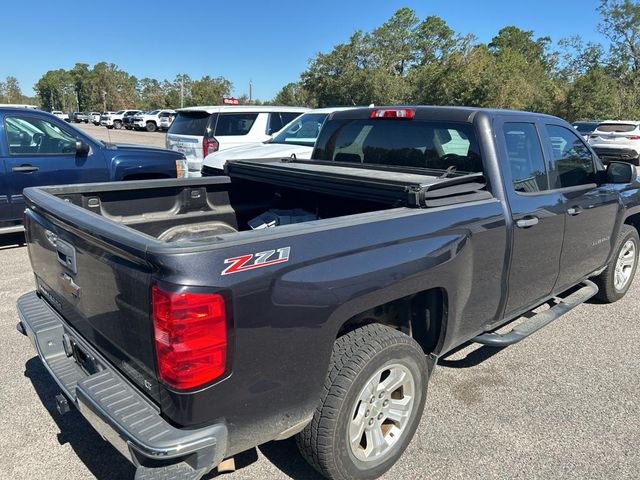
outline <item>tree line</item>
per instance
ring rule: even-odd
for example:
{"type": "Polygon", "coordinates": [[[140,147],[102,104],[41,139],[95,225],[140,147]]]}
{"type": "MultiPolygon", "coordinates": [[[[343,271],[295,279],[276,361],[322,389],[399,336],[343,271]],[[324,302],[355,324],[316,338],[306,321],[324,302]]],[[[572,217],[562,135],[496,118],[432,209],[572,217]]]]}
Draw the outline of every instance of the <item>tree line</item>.
{"type": "Polygon", "coordinates": [[[430,16],[420,20],[413,9],[403,7],[384,23],[370,32],[356,31],[347,42],[336,45],[330,52],[317,54],[301,74],[299,81],[285,85],[274,98],[273,103],[304,105],[318,107],[334,105],[400,104],[463,105],[528,110],[553,114],[569,119],[640,118],[640,2],[631,0],[602,0],[598,8],[601,19],[597,28],[610,42],[607,48],[599,43],[585,42],[578,36],[561,39],[555,44],[550,37],[535,37],[533,32],[506,25],[487,43],[480,42],[474,35],[456,32],[440,17],[430,16]]]}
{"type": "MultiPolygon", "coordinates": [[[[337,45],[330,51],[317,53],[297,81],[287,84],[267,103],[316,107],[339,105],[404,104],[461,105],[529,110],[557,115],[569,119],[640,118],[640,0],[601,0],[599,7],[600,21],[597,28],[609,41],[608,45],[584,41],[577,35],[554,42],[549,36],[537,37],[531,32],[512,25],[502,27],[488,43],[480,42],[473,34],[456,32],[440,17],[431,15],[421,20],[412,9],[406,7],[398,10],[383,24],[369,32],[358,30],[345,42],[337,45]]],[[[204,76],[196,81],[183,73],[170,80],[159,80],[147,77],[139,79],[112,63],[100,62],[92,66],[79,62],[70,70],[61,69],[48,71],[35,83],[36,98],[24,97],[16,79],[11,76],[0,82],[0,103],[38,103],[44,110],[81,111],[102,111],[129,108],[151,109],[221,103],[221,98],[230,94],[233,83],[221,76],[204,76]]],[[[241,96],[240,103],[263,103],[241,96]]]]}

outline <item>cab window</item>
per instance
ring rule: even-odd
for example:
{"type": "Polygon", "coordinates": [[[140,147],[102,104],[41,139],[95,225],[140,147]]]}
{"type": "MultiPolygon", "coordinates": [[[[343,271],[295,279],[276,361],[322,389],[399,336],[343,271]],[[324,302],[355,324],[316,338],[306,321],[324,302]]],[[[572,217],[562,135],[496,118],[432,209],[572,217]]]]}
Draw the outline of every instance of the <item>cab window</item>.
{"type": "Polygon", "coordinates": [[[531,123],[517,122],[508,122],[503,125],[503,133],[512,180],[514,190],[519,193],[533,193],[548,190],[549,186],[548,175],[540,142],[535,125],[531,123]]]}
{"type": "Polygon", "coordinates": [[[553,188],[564,188],[595,183],[596,172],[594,159],[591,153],[584,143],[582,139],[571,130],[561,126],[555,125],[546,125],[546,130],[551,146],[552,157],[550,164],[550,169],[555,178],[553,188]]]}
{"type": "Polygon", "coordinates": [[[23,116],[7,116],[5,119],[5,126],[9,147],[9,153],[12,155],[40,155],[71,154],[76,152],[76,138],[49,121],[33,117],[23,116]]]}

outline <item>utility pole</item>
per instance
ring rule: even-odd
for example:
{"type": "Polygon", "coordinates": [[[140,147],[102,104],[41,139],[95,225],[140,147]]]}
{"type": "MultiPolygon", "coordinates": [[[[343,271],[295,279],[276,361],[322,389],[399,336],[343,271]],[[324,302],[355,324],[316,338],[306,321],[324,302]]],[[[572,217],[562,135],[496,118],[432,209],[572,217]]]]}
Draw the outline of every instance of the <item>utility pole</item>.
{"type": "Polygon", "coordinates": [[[249,83],[249,101],[251,104],[252,98],[252,81],[250,78],[249,83]]]}
{"type": "Polygon", "coordinates": [[[184,106],[184,74],[181,74],[180,79],[180,90],[181,108],[185,107],[184,106]]]}

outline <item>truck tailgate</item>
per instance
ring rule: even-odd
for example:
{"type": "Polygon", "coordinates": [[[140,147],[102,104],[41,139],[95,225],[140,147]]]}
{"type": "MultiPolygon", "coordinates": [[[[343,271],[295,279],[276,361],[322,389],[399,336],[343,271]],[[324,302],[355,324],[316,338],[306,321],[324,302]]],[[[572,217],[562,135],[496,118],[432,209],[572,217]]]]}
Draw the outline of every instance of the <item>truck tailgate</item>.
{"type": "Polygon", "coordinates": [[[150,317],[150,300],[151,266],[145,261],[145,251],[119,247],[115,242],[106,242],[71,226],[40,208],[30,208],[25,215],[25,229],[30,258],[39,294],[83,337],[111,362],[117,369],[156,401],[159,397],[153,343],[153,327],[150,317]]]}

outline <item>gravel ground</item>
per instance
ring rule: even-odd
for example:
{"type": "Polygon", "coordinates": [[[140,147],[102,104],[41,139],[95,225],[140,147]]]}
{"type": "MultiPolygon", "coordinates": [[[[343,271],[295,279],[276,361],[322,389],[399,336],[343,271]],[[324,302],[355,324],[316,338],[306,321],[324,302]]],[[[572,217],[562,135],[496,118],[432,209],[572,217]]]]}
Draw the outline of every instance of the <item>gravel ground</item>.
{"type": "MultiPolygon", "coordinates": [[[[417,433],[400,462],[386,475],[386,479],[568,478],[579,479],[638,479],[640,474],[640,402],[640,358],[636,350],[640,340],[638,296],[640,283],[636,282],[626,297],[614,305],[584,304],[523,342],[502,350],[469,347],[442,361],[432,376],[425,415],[417,433]]],[[[121,479],[133,477],[134,469],[74,411],[61,418],[55,410],[54,395],[59,392],[36,356],[28,340],[15,332],[17,296],[34,288],[27,254],[20,235],[0,238],[0,264],[5,272],[0,278],[0,334],[3,339],[0,366],[0,479],[121,479]]],[[[237,458],[238,471],[218,477],[228,479],[319,479],[297,454],[293,441],[271,442],[237,458]]]]}
{"type": "Polygon", "coordinates": [[[101,140],[114,143],[131,144],[142,144],[160,147],[165,147],[165,141],[166,133],[160,132],[154,132],[138,131],[122,129],[121,130],[109,129],[103,126],[96,126],[92,124],[87,124],[81,123],[72,125],[83,130],[94,137],[101,140]]]}

